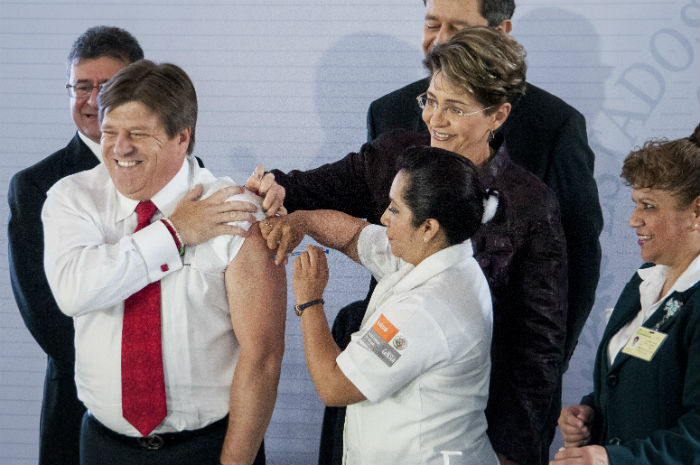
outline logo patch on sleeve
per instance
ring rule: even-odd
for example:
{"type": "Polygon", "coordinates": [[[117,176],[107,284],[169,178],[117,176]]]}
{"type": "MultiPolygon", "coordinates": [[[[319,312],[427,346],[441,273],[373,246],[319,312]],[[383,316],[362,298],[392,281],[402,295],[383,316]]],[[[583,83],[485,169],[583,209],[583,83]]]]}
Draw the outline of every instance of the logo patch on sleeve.
{"type": "Polygon", "coordinates": [[[399,334],[399,330],[381,313],[379,317],[371,328],[367,330],[360,340],[364,347],[376,355],[390,368],[401,356],[400,352],[406,348],[407,344],[406,338],[399,334]]]}

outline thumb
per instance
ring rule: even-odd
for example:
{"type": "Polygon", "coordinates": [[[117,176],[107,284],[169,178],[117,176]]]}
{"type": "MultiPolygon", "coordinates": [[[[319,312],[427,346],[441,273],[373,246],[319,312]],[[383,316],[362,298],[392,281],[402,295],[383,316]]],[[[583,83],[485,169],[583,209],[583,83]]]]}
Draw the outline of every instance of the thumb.
{"type": "Polygon", "coordinates": [[[260,164],[255,169],[251,175],[246,182],[246,188],[254,192],[259,195],[260,193],[261,182],[265,172],[264,169],[264,165],[260,164]]]}
{"type": "Polygon", "coordinates": [[[259,179],[263,177],[265,172],[264,166],[263,164],[259,164],[255,169],[253,173],[254,176],[259,179]]]}

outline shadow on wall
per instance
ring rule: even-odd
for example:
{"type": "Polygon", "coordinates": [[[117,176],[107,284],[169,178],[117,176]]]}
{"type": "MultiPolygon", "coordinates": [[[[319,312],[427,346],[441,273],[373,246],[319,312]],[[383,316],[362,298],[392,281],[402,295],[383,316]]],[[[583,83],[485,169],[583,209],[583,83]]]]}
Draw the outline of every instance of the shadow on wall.
{"type": "MultiPolygon", "coordinates": [[[[615,223],[620,221],[614,214],[623,186],[619,178],[619,168],[600,163],[599,147],[592,130],[603,109],[606,83],[612,76],[613,67],[604,64],[601,57],[600,38],[592,22],[582,15],[557,7],[535,8],[516,21],[513,33],[528,51],[528,80],[561,98],[585,115],[589,136],[589,144],[596,155],[595,171],[604,218],[604,228],[600,238],[603,251],[595,304],[581,335],[576,350],[564,379],[562,402],[563,406],[579,402],[581,397],[592,390],[593,364],[598,346],[605,324],[604,309],[613,306],[620,290],[628,278],[628,274],[614,271],[607,253],[613,240],[613,232],[618,230],[615,223]]],[[[564,444],[558,432],[550,450],[551,457],[564,444]]]]}
{"type": "Polygon", "coordinates": [[[358,33],[342,37],[326,50],[319,60],[316,72],[315,91],[315,102],[320,126],[325,136],[317,156],[319,164],[337,160],[350,151],[357,151],[366,139],[366,112],[371,102],[387,93],[423,77],[425,72],[422,66],[422,53],[417,42],[414,46],[390,36],[384,35],[358,33]]]}
{"type": "MultiPolygon", "coordinates": [[[[560,8],[548,7],[533,9],[515,23],[514,33],[528,52],[528,80],[559,96],[584,114],[589,134],[603,108],[606,81],[611,78],[613,68],[602,63],[599,36],[593,24],[585,16],[560,8]]],[[[578,387],[575,401],[580,400],[578,394],[587,393],[591,386],[593,360],[605,323],[603,315],[604,308],[614,305],[619,290],[605,253],[614,228],[614,208],[622,187],[616,167],[601,166],[594,137],[589,137],[589,144],[596,154],[596,177],[605,224],[601,237],[603,252],[601,271],[594,308],[580,337],[575,356],[567,373],[570,395],[574,386],[578,387]]],[[[617,279],[626,281],[627,277],[617,279]]],[[[564,395],[566,401],[567,391],[564,395]]]]}
{"type": "Polygon", "coordinates": [[[599,36],[592,22],[582,15],[557,7],[534,8],[514,21],[513,35],[527,49],[528,81],[541,87],[561,98],[585,115],[589,128],[603,108],[605,82],[611,77],[612,67],[602,63],[599,36]]]}

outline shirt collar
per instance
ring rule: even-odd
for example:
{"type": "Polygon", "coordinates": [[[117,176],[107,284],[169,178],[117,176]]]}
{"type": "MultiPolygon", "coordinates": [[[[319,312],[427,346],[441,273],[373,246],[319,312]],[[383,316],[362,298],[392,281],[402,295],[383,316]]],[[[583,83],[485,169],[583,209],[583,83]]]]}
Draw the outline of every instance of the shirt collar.
{"type": "Polygon", "coordinates": [[[462,243],[450,246],[435,253],[426,258],[408,272],[402,280],[395,287],[396,292],[403,292],[408,291],[420,285],[445,270],[457,264],[465,261],[473,256],[472,241],[468,239],[462,243]]]}
{"type": "Polygon", "coordinates": [[[102,162],[102,156],[101,145],[95,142],[91,139],[86,136],[78,130],[77,133],[80,138],[87,146],[97,158],[99,162],[102,162]]]}
{"type": "MultiPolygon", "coordinates": [[[[647,268],[639,269],[637,272],[643,282],[640,286],[641,291],[642,286],[656,289],[656,295],[653,297],[657,297],[662,287],[668,273],[668,268],[664,265],[657,265],[647,268]]],[[[669,291],[667,296],[674,292],[684,292],[696,283],[700,274],[700,255],[698,255],[690,264],[677,280],[669,291]]],[[[663,300],[664,296],[657,300],[663,300]]]]}
{"type": "MultiPolygon", "coordinates": [[[[193,171],[191,165],[195,157],[187,156],[177,174],[157,193],[150,199],[156,206],[161,214],[167,217],[174,211],[178,201],[189,188],[190,180],[190,173],[193,171]]],[[[117,190],[118,205],[117,220],[119,221],[124,219],[133,213],[139,201],[127,198],[117,190]]]]}

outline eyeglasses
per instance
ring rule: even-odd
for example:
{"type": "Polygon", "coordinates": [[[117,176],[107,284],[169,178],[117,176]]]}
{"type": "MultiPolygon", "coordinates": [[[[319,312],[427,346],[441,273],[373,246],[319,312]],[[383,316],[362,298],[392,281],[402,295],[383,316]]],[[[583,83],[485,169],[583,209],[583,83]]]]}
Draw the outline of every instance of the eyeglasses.
{"type": "MultiPolygon", "coordinates": [[[[448,116],[461,117],[473,116],[491,108],[491,106],[482,108],[482,109],[471,112],[466,112],[456,107],[449,105],[443,105],[442,107],[448,116]]],[[[421,93],[416,99],[419,107],[424,110],[427,109],[430,111],[436,111],[441,107],[436,100],[427,96],[427,93],[421,93]]]]}
{"type": "Polygon", "coordinates": [[[80,82],[74,85],[66,84],[66,88],[69,96],[75,98],[86,98],[90,96],[95,88],[97,88],[98,92],[103,88],[107,81],[101,82],[96,85],[96,87],[93,83],[85,82],[80,82]]]}

